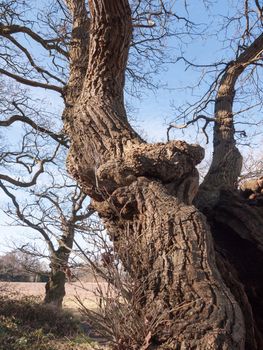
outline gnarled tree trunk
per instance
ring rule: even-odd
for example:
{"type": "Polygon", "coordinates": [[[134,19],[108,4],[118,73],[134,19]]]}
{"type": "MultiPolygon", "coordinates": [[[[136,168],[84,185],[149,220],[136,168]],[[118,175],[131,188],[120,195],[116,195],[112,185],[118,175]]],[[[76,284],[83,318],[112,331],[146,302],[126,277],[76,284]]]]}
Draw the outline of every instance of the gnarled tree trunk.
{"type": "Polygon", "coordinates": [[[198,192],[195,202],[200,209],[211,208],[218,202],[221,190],[233,190],[237,189],[238,176],[240,176],[242,165],[242,157],[238,149],[234,138],[235,132],[234,126],[233,107],[235,92],[235,85],[237,80],[248,65],[260,58],[263,50],[263,33],[234,61],[231,61],[226,68],[220,82],[215,102],[215,120],[213,144],[214,149],[211,166],[198,192]]]}
{"type": "MultiPolygon", "coordinates": [[[[68,158],[68,168],[93,200],[93,206],[103,218],[116,250],[127,270],[137,283],[142,317],[151,322],[154,318],[160,321],[152,332],[150,342],[152,348],[176,349],[245,349],[245,343],[254,349],[257,345],[253,338],[253,332],[245,329],[253,323],[253,315],[243,287],[238,278],[231,279],[228,268],[232,263],[219,258],[216,262],[212,235],[206,219],[191,203],[198,189],[198,176],[195,166],[202,160],[203,152],[200,147],[176,141],[165,144],[146,144],[132,129],[127,121],[123,100],[124,76],[132,30],[129,4],[127,0],[113,1],[102,1],[89,0],[91,15],[89,45],[78,52],[71,50],[71,63],[79,58],[74,56],[85,53],[87,67],[85,75],[79,75],[79,67],[72,64],[70,85],[65,94],[67,107],[64,113],[65,127],[71,139],[71,149],[68,158]],[[240,307],[241,301],[246,302],[246,307],[240,307]]],[[[229,84],[232,91],[237,75],[231,69],[222,80],[216,108],[217,123],[215,134],[215,148],[236,163],[233,171],[228,171],[225,182],[233,189],[240,170],[240,156],[234,144],[234,131],[231,118],[233,95],[227,105],[220,101],[230,92],[222,86],[229,84]],[[233,73],[232,80],[228,74],[233,73]]],[[[212,202],[212,207],[218,206],[221,190],[216,179],[216,200],[212,202]]],[[[222,159],[214,159],[213,167],[217,169],[222,159]]]]}

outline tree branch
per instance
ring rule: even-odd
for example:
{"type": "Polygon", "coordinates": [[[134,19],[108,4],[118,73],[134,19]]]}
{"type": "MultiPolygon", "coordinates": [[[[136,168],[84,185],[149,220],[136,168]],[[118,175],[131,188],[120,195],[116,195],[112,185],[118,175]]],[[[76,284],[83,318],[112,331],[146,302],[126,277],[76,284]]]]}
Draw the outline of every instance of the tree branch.
{"type": "Polygon", "coordinates": [[[20,33],[24,33],[28,35],[46,49],[50,51],[55,50],[60,54],[68,58],[68,53],[57,45],[56,44],[52,44],[51,45],[50,40],[45,40],[39,35],[27,27],[13,24],[14,25],[4,25],[0,23],[0,35],[4,35],[3,36],[11,34],[20,33]]]}
{"type": "Polygon", "coordinates": [[[50,252],[52,252],[52,254],[55,250],[53,244],[51,240],[47,234],[43,229],[26,218],[22,212],[21,213],[20,207],[17,201],[15,196],[10,192],[8,190],[6,186],[0,180],[0,187],[4,192],[12,201],[12,202],[16,209],[16,213],[19,219],[23,222],[29,227],[39,232],[44,238],[48,245],[50,252]]]}
{"type": "Polygon", "coordinates": [[[46,75],[60,83],[64,85],[66,85],[66,83],[62,80],[53,74],[37,65],[34,61],[33,58],[27,49],[23,46],[14,38],[10,35],[5,35],[5,37],[9,40],[19,49],[24,53],[32,67],[39,73],[41,74],[43,78],[47,81],[46,77],[44,76],[46,75]]]}
{"type": "Polygon", "coordinates": [[[60,93],[61,95],[63,92],[63,88],[59,87],[54,85],[48,84],[43,83],[32,80],[26,79],[22,77],[7,71],[1,68],[0,69],[0,74],[6,75],[7,76],[15,80],[20,83],[28,86],[44,88],[45,89],[52,90],[60,93]]]}
{"type": "Polygon", "coordinates": [[[37,180],[40,174],[44,173],[44,164],[48,161],[46,160],[41,160],[39,163],[40,166],[38,171],[34,174],[33,178],[28,182],[23,182],[19,180],[17,180],[9,176],[4,174],[0,174],[0,180],[6,181],[16,186],[24,188],[30,187],[36,184],[37,182],[37,180]]]}
{"type": "Polygon", "coordinates": [[[215,118],[208,117],[204,115],[199,115],[197,116],[191,120],[190,120],[186,123],[182,125],[170,124],[168,128],[167,129],[167,140],[169,143],[170,139],[169,134],[171,129],[174,128],[178,129],[182,129],[186,128],[190,125],[195,123],[196,122],[201,119],[205,120],[205,123],[203,127],[202,126],[202,130],[206,137],[206,142],[207,144],[209,140],[208,135],[206,131],[206,128],[210,122],[214,122],[215,120],[215,118]]]}
{"type": "Polygon", "coordinates": [[[39,161],[39,169],[34,175],[32,179],[28,182],[23,182],[19,180],[17,180],[9,176],[4,174],[0,174],[0,180],[6,181],[16,186],[24,188],[30,187],[36,184],[37,182],[37,180],[40,174],[44,173],[44,165],[45,163],[53,161],[57,153],[60,146],[60,144],[58,144],[52,157],[45,159],[39,161]]]}
{"type": "Polygon", "coordinates": [[[24,115],[14,115],[9,118],[10,119],[4,120],[0,120],[0,127],[7,127],[18,121],[24,123],[28,124],[30,126],[35,130],[48,135],[57,142],[64,146],[64,147],[69,148],[69,146],[63,134],[57,134],[37,124],[31,119],[28,117],[24,115]]]}

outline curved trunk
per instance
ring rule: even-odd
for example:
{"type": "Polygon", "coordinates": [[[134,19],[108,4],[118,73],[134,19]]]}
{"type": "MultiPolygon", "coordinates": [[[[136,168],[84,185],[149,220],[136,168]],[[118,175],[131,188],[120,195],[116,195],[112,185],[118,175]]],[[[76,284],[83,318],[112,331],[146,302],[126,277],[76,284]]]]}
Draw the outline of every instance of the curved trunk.
{"type": "MultiPolygon", "coordinates": [[[[189,198],[173,196],[161,182],[149,180],[145,177],[141,177],[129,186],[116,190],[111,197],[112,204],[96,202],[96,208],[104,219],[117,253],[137,286],[135,290],[136,296],[133,300],[134,308],[139,308],[137,316],[143,325],[145,321],[153,325],[150,329],[151,337],[148,341],[152,348],[169,349],[244,349],[245,335],[244,321],[242,313],[234,297],[224,283],[215,265],[215,259],[211,234],[205,218],[195,207],[185,204],[189,198]],[[113,216],[112,207],[113,204],[119,216],[113,216]]],[[[141,333],[141,343],[135,343],[138,347],[143,345],[144,338],[141,333]]],[[[184,193],[179,185],[177,192],[184,193]]]]}
{"type": "Polygon", "coordinates": [[[127,0],[105,0],[100,1],[90,0],[89,4],[92,17],[89,46],[89,61],[81,93],[72,108],[66,110],[66,128],[71,140],[71,149],[68,158],[68,168],[84,189],[93,199],[93,206],[104,220],[117,252],[126,268],[138,286],[140,315],[155,326],[151,329],[151,336],[148,340],[152,348],[175,349],[245,349],[245,329],[243,315],[236,300],[224,283],[216,267],[212,240],[210,230],[205,218],[191,203],[198,186],[198,176],[195,167],[203,157],[203,150],[198,146],[175,141],[164,144],[146,144],[132,129],[127,121],[123,100],[124,77],[132,31],[130,8],[127,0]]]}
{"type": "Polygon", "coordinates": [[[238,149],[234,138],[235,132],[234,128],[233,111],[232,112],[235,89],[235,83],[244,68],[234,64],[229,66],[226,71],[221,80],[215,103],[215,120],[213,144],[214,148],[211,166],[201,185],[195,201],[200,209],[210,208],[214,206],[219,198],[221,188],[228,189],[233,189],[237,187],[237,181],[242,169],[242,157],[238,149]]]}

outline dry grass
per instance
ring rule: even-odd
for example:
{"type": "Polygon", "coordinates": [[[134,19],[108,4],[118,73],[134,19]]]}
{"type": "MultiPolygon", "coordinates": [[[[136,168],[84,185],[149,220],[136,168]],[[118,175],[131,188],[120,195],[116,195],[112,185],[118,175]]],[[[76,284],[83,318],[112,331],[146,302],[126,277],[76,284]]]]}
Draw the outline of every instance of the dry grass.
{"type": "MultiPolygon", "coordinates": [[[[92,283],[87,283],[83,286],[79,283],[67,284],[66,289],[67,294],[64,304],[64,311],[59,311],[51,307],[41,304],[45,291],[45,283],[6,283],[0,282],[0,350],[90,350],[95,349],[102,350],[107,348],[96,342],[92,330],[86,328],[85,322],[81,319],[76,300],[76,296],[81,299],[87,308],[96,310],[97,306],[95,293],[98,284],[92,283]]],[[[95,338],[101,342],[102,338],[99,339],[95,338]]]]}
{"type": "MultiPolygon", "coordinates": [[[[63,303],[63,307],[67,309],[78,310],[78,305],[76,301],[76,296],[83,301],[84,305],[89,309],[96,309],[98,304],[97,299],[96,293],[97,287],[97,283],[87,283],[76,282],[72,283],[66,283],[66,295],[63,303]]],[[[12,282],[8,283],[4,282],[0,282],[0,291],[2,286],[7,286],[7,290],[17,293],[22,296],[31,296],[43,298],[45,294],[45,283],[39,283],[17,282],[12,282]]]]}

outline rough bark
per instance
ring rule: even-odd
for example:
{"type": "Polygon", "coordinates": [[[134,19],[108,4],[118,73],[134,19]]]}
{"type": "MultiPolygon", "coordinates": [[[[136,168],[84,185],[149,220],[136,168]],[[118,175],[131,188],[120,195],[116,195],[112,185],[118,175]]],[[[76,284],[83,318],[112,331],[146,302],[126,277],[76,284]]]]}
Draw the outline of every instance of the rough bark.
{"type": "Polygon", "coordinates": [[[225,284],[216,266],[211,232],[205,218],[191,203],[198,186],[198,176],[195,167],[203,157],[203,151],[200,147],[177,141],[164,144],[146,144],[132,129],[127,121],[123,100],[124,76],[132,30],[129,4],[127,0],[113,1],[90,1],[91,23],[88,52],[89,56],[87,70],[81,91],[73,106],[65,111],[66,129],[71,139],[71,147],[68,159],[68,169],[93,199],[93,206],[104,220],[116,250],[127,270],[138,284],[139,301],[141,312],[148,320],[157,319],[156,326],[151,336],[150,343],[152,348],[177,349],[244,349],[246,336],[244,318],[240,308],[229,288],[225,284]]]}
{"type": "MultiPolygon", "coordinates": [[[[249,200],[245,200],[237,193],[226,191],[222,191],[220,195],[220,199],[217,205],[211,213],[210,220],[212,227],[213,236],[217,249],[224,260],[236,273],[236,279],[240,282],[243,287],[246,300],[239,298],[241,307],[245,315],[250,308],[251,317],[246,317],[247,343],[246,349],[261,349],[263,346],[263,305],[262,300],[263,282],[263,276],[261,268],[263,261],[263,211],[262,206],[258,206],[249,200]]],[[[226,274],[223,275],[226,281],[226,274]]]]}
{"type": "Polygon", "coordinates": [[[215,103],[214,151],[212,163],[194,201],[195,205],[204,212],[210,223],[217,254],[217,264],[220,272],[225,282],[239,302],[245,319],[246,337],[245,349],[261,349],[263,346],[262,275],[259,268],[263,263],[262,246],[263,233],[262,228],[262,206],[261,193],[261,178],[241,186],[241,191],[237,190],[237,184],[241,169],[242,158],[236,146],[234,135],[233,103],[235,92],[235,85],[238,78],[247,66],[258,59],[263,51],[263,35],[260,35],[237,59],[229,64],[221,80],[215,103]]]}
{"type": "Polygon", "coordinates": [[[65,274],[61,269],[60,265],[56,264],[55,261],[51,261],[52,266],[50,274],[49,279],[45,286],[45,294],[44,303],[52,305],[56,307],[61,308],[62,306],[63,299],[65,295],[65,283],[66,281],[65,274]]]}
{"type": "MultiPolygon", "coordinates": [[[[83,82],[82,91],[74,106],[66,109],[64,113],[65,119],[65,128],[71,139],[71,148],[68,157],[68,165],[70,173],[79,181],[87,194],[94,198],[104,198],[104,191],[111,191],[116,187],[111,179],[102,181],[97,174],[99,166],[107,161],[114,161],[122,158],[123,148],[129,143],[140,143],[140,139],[128,124],[124,107],[123,94],[125,70],[132,30],[131,26],[129,5],[125,2],[115,3],[110,1],[106,4],[102,3],[96,4],[90,3],[90,11],[93,16],[90,31],[90,37],[88,49],[89,55],[86,75],[83,82]],[[122,10],[123,18],[117,14],[122,10]]],[[[71,75],[77,74],[73,68],[71,75]]],[[[68,94],[64,99],[68,100],[68,94]]]]}
{"type": "Polygon", "coordinates": [[[100,203],[96,203],[96,207],[104,219],[108,230],[115,245],[115,249],[118,253],[127,270],[139,285],[136,302],[140,301],[141,316],[156,325],[152,331],[151,346],[156,346],[161,349],[243,349],[245,337],[243,316],[239,307],[230,291],[225,285],[216,268],[212,240],[209,228],[203,215],[194,207],[186,204],[177,197],[171,195],[169,191],[159,182],[150,180],[145,177],[140,177],[128,187],[123,187],[115,191],[111,197],[114,206],[120,215],[114,217],[108,203],[104,203],[105,207],[100,203]]]}

